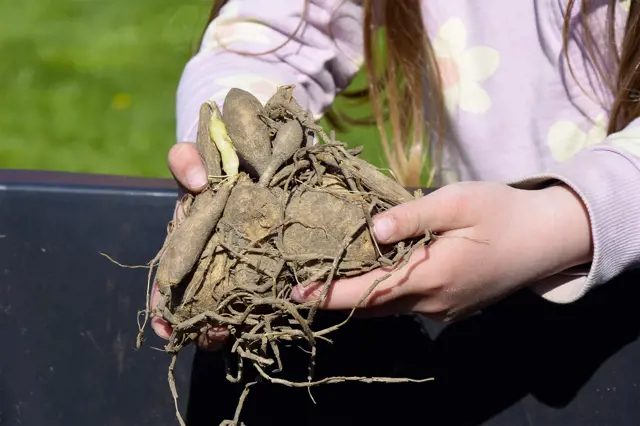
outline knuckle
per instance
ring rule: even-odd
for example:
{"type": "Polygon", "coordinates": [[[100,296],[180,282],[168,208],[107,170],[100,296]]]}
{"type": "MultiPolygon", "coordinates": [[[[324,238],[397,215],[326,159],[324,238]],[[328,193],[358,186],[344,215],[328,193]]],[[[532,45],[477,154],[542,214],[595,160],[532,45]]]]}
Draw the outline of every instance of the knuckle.
{"type": "Polygon", "coordinates": [[[440,294],[433,296],[427,297],[427,301],[423,304],[422,311],[425,314],[442,316],[447,314],[452,308],[451,301],[447,298],[440,294]]]}
{"type": "Polygon", "coordinates": [[[451,186],[444,187],[442,192],[440,201],[444,210],[450,219],[454,221],[460,220],[464,218],[469,210],[470,206],[470,201],[469,192],[464,189],[461,185],[449,185],[451,186]]]}
{"type": "Polygon", "coordinates": [[[197,343],[199,348],[205,351],[210,352],[217,352],[223,346],[224,342],[219,340],[209,338],[206,333],[202,333],[198,338],[197,343]]]}
{"type": "Polygon", "coordinates": [[[438,279],[432,282],[421,290],[420,294],[424,301],[422,305],[422,312],[430,314],[435,314],[439,315],[448,313],[455,305],[455,291],[451,291],[454,287],[448,270],[445,267],[438,279]]]}
{"type": "Polygon", "coordinates": [[[410,203],[390,213],[388,217],[394,225],[395,233],[394,231],[394,236],[403,238],[406,237],[419,235],[423,232],[421,220],[417,209],[418,205],[410,203]]]}

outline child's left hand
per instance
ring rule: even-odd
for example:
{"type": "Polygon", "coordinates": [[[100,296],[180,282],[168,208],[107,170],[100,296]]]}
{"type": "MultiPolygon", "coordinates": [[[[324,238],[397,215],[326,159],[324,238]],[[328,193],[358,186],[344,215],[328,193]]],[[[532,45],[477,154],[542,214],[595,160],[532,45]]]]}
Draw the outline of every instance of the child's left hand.
{"type": "MultiPolygon", "coordinates": [[[[424,235],[426,229],[439,233],[441,237],[427,247],[416,250],[407,265],[379,284],[375,291],[363,302],[361,313],[378,315],[417,312],[447,321],[472,313],[522,287],[571,267],[590,262],[592,255],[591,231],[586,209],[577,195],[565,185],[557,185],[538,190],[520,190],[500,183],[470,182],[450,185],[416,200],[393,208],[376,216],[373,223],[377,239],[380,243],[392,243],[406,238],[424,235]]],[[[320,308],[343,310],[352,309],[374,280],[388,272],[383,267],[360,276],[336,281],[320,308]]],[[[292,295],[297,302],[317,299],[322,286],[318,284],[304,289],[297,287],[292,295]]]]}

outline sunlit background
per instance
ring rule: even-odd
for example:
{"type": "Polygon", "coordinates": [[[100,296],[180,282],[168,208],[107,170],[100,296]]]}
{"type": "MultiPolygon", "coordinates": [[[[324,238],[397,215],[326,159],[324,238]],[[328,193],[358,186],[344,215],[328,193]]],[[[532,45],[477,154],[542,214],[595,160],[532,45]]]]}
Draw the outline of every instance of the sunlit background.
{"type": "MultiPolygon", "coordinates": [[[[182,69],[192,53],[203,28],[212,2],[207,0],[0,0],[0,168],[33,169],[157,177],[170,177],[166,162],[166,152],[175,141],[175,94],[182,69]]],[[[358,128],[337,135],[351,146],[365,145],[363,157],[380,167],[385,166],[375,128],[358,128]]],[[[361,84],[361,75],[353,84],[361,84]]]]}

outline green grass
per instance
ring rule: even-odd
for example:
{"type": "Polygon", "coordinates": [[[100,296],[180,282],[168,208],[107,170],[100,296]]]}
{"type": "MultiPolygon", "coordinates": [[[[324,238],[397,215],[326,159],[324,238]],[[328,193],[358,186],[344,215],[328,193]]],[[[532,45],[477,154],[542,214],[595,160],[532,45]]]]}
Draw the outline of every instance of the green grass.
{"type": "MultiPolygon", "coordinates": [[[[166,164],[166,152],[175,141],[175,93],[180,75],[202,30],[211,0],[111,0],[101,1],[79,0],[0,0],[0,134],[0,168],[34,169],[162,177],[170,177],[166,164]]],[[[359,128],[339,138],[353,145],[365,145],[365,158],[377,165],[384,166],[376,130],[359,128]]]]}

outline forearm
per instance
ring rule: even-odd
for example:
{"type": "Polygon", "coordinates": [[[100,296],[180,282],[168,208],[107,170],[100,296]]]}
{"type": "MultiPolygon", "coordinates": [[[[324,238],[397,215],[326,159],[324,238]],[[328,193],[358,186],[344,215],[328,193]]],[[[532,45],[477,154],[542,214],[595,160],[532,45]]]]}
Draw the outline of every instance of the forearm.
{"type": "Polygon", "coordinates": [[[548,229],[547,237],[540,242],[540,250],[548,250],[552,256],[557,257],[561,266],[559,272],[579,265],[583,265],[592,262],[593,252],[592,232],[587,208],[581,198],[572,188],[565,184],[559,184],[550,186],[535,192],[544,210],[540,215],[542,222],[548,229]]]}
{"type": "MultiPolygon", "coordinates": [[[[636,119],[626,129],[610,136],[602,143],[580,153],[567,162],[559,164],[545,173],[511,184],[516,187],[525,188],[543,187],[555,182],[560,182],[565,186],[571,188],[580,199],[587,212],[592,242],[591,263],[583,266],[582,277],[575,274],[555,277],[540,284],[538,291],[551,301],[566,303],[579,299],[589,289],[609,281],[624,272],[640,265],[640,190],[640,119],[636,119]]],[[[568,222],[562,222],[563,227],[573,226],[568,222]]],[[[565,232],[571,232],[569,227],[565,232]]]]}

